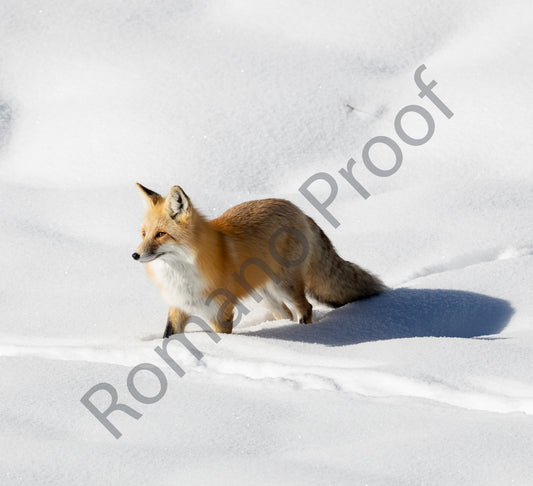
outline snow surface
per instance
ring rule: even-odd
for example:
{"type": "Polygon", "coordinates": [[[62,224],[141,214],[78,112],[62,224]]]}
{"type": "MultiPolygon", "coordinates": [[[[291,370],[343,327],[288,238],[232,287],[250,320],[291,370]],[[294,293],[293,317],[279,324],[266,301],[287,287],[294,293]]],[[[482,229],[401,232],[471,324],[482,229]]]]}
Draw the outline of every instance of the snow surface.
{"type": "MultiPolygon", "coordinates": [[[[0,4],[0,302],[1,418],[0,484],[279,484],[290,485],[533,484],[533,203],[533,61],[533,4],[529,1],[267,1],[29,1],[3,0],[0,4]],[[138,245],[142,206],[133,183],[137,181],[164,193],[179,183],[207,216],[214,216],[238,202],[265,197],[288,197],[325,228],[341,255],[380,275],[392,290],[381,296],[333,311],[316,306],[313,326],[271,320],[269,312],[256,307],[231,334],[217,341],[191,324],[186,335],[203,356],[197,360],[182,344],[172,342],[172,355],[186,373],[180,378],[156,355],[167,314],[164,301],[129,254],[138,245]],[[108,417],[123,435],[117,441],[80,402],[81,396],[100,381],[116,387],[119,400],[143,414],[138,421],[117,410],[108,417]],[[383,134],[400,143],[404,163],[393,176],[378,178],[363,167],[361,155],[366,141],[383,134]],[[421,146],[407,146],[394,132],[394,118],[409,103],[425,107],[436,121],[433,138],[421,146]],[[168,388],[157,404],[139,404],[125,385],[131,368],[148,361],[164,371],[168,388]],[[315,172],[329,172],[338,183],[338,196],[329,208],[341,225],[335,230],[297,190],[315,172]],[[413,72],[424,63],[423,79],[455,114],[448,120],[428,98],[419,98],[413,72]],[[355,158],[354,174],[372,196],[365,201],[337,172],[355,158]]],[[[156,395],[160,384],[150,372],[139,372],[134,383],[145,396],[156,395]]],[[[402,120],[406,132],[421,138],[426,128],[414,114],[402,120]]],[[[394,164],[390,152],[375,147],[374,158],[384,168],[394,164]]],[[[92,400],[104,410],[110,397],[101,391],[92,400]]],[[[311,190],[325,198],[326,186],[318,183],[311,190]]]]}

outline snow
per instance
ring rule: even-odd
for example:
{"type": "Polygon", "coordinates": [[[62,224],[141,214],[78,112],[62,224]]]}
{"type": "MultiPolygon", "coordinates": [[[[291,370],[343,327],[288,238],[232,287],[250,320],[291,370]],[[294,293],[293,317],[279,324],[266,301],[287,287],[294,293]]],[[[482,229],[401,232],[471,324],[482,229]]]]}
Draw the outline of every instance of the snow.
{"type": "MultiPolygon", "coordinates": [[[[342,1],[108,2],[6,2],[0,4],[0,292],[1,428],[0,481],[4,484],[319,484],[528,484],[532,483],[533,411],[533,205],[532,6],[531,2],[342,1]],[[242,201],[266,197],[288,197],[318,222],[344,257],[378,274],[392,289],[384,295],[334,310],[316,306],[312,326],[277,320],[256,305],[231,334],[217,337],[192,324],[187,327],[187,342],[170,342],[168,352],[185,374],[180,377],[159,355],[167,308],[162,297],[129,255],[138,244],[143,209],[134,182],[164,193],[178,183],[209,218],[242,201]],[[101,381],[116,388],[119,400],[143,415],[137,420],[119,410],[108,417],[122,435],[117,440],[79,401],[101,381]],[[363,146],[375,136],[388,136],[400,146],[404,159],[398,171],[389,177],[376,176],[363,165],[363,146]],[[393,120],[404,106],[415,104],[428,111],[436,124],[432,138],[420,146],[409,146],[398,137],[393,120]],[[155,404],[139,403],[127,388],[128,375],[141,363],[151,363],[163,371],[166,391],[155,404]],[[328,209],[340,224],[335,230],[298,190],[317,171],[332,175],[339,193],[328,209]],[[450,119],[419,91],[413,73],[424,64],[422,78],[454,114],[450,119]],[[353,175],[372,196],[365,200],[338,172],[354,159],[353,175]]],[[[134,374],[135,387],[146,396],[156,396],[161,387],[156,375],[144,370],[134,374]]],[[[406,133],[421,139],[428,127],[411,113],[401,120],[406,133]]],[[[379,168],[390,169],[395,162],[390,149],[374,146],[372,156],[379,168]]],[[[318,182],[309,187],[320,201],[328,197],[328,185],[318,182]]],[[[104,411],[111,398],[103,391],[94,394],[93,402],[104,411]]]]}

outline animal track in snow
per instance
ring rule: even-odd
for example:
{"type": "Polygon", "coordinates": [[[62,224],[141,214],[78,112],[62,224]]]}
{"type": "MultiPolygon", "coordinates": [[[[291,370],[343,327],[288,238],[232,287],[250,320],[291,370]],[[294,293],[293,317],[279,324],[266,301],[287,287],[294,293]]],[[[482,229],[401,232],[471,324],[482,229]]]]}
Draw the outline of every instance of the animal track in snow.
{"type": "Polygon", "coordinates": [[[479,264],[490,263],[496,261],[533,255],[533,248],[529,247],[515,248],[511,247],[506,249],[494,249],[481,252],[455,256],[445,262],[429,265],[415,271],[410,275],[395,286],[400,286],[417,279],[426,277],[450,271],[458,270],[479,264]]]}
{"type": "MultiPolygon", "coordinates": [[[[177,345],[171,352],[172,357],[185,369],[186,373],[194,372],[221,377],[230,377],[258,381],[274,381],[298,389],[356,393],[368,397],[392,398],[397,397],[426,399],[466,409],[500,413],[519,412],[533,415],[533,388],[527,384],[489,377],[478,382],[476,390],[462,390],[431,377],[419,379],[376,369],[380,364],[342,358],[338,360],[310,354],[299,356],[296,361],[291,360],[290,351],[274,348],[267,354],[278,353],[277,359],[253,358],[247,353],[239,353],[239,346],[235,347],[237,357],[230,358],[206,351],[207,346],[203,347],[196,343],[205,355],[199,362],[184,347],[177,345]]],[[[0,342],[0,356],[15,357],[37,357],[49,359],[103,363],[125,366],[133,366],[144,361],[154,363],[171,376],[172,372],[154,353],[153,346],[138,342],[109,344],[82,345],[76,340],[40,339],[38,343],[20,339],[0,342]]],[[[259,345],[259,355],[264,354],[259,345]]],[[[214,343],[210,350],[217,350],[214,343]]],[[[237,340],[243,339],[236,334],[237,340]]]]}

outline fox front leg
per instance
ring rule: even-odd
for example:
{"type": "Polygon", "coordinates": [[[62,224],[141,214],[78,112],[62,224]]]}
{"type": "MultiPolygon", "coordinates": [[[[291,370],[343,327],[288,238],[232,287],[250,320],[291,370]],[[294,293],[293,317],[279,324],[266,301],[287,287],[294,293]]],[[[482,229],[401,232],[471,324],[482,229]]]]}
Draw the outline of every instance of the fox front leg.
{"type": "Polygon", "coordinates": [[[234,310],[234,304],[226,302],[224,306],[218,313],[215,319],[211,323],[214,332],[219,333],[223,333],[228,334],[232,333],[233,326],[234,310]]]}
{"type": "Polygon", "coordinates": [[[172,334],[183,333],[185,328],[186,322],[189,316],[185,313],[177,308],[171,306],[169,309],[166,327],[163,338],[169,338],[172,334]]]}

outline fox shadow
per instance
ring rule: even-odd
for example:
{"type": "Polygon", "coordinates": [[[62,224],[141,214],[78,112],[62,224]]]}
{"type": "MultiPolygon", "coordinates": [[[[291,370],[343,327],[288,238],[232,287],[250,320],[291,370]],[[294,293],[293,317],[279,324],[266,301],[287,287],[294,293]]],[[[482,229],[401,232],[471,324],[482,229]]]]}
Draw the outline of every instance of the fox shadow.
{"type": "Polygon", "coordinates": [[[310,325],[294,324],[269,329],[253,330],[243,330],[242,334],[259,337],[321,344],[329,346],[339,346],[391,339],[421,337],[445,337],[470,338],[498,334],[505,328],[514,312],[508,301],[481,294],[464,291],[441,289],[421,289],[400,288],[389,290],[378,296],[372,298],[354,302],[328,312],[315,323],[310,325]]]}

